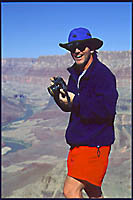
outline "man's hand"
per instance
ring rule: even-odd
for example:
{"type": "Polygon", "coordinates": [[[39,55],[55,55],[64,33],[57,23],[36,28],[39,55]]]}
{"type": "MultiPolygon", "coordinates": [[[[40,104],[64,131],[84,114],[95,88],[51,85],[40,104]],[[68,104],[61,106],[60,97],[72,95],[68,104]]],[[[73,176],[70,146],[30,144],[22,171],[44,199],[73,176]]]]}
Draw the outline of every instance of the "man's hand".
{"type": "MultiPolygon", "coordinates": [[[[60,89],[59,97],[59,101],[62,103],[67,104],[68,102],[67,97],[64,91],[62,90],[64,89],[60,89]]],[[[71,92],[68,92],[68,94],[70,98],[70,103],[74,102],[73,101],[73,97],[74,99],[75,94],[71,92]]],[[[52,77],[50,78],[51,82],[51,85],[55,84],[54,83],[54,78],[56,77],[52,77]]]]}
{"type": "MultiPolygon", "coordinates": [[[[63,89],[59,89],[59,91],[58,96],[54,96],[53,94],[53,96],[56,103],[61,109],[62,111],[67,112],[71,112],[73,99],[75,95],[75,94],[71,92],[67,92],[67,94],[63,89]],[[70,97],[70,102],[69,100],[70,97]],[[68,97],[69,95],[69,99],[68,97]]],[[[50,79],[51,81],[51,85],[55,84],[54,83],[55,77],[51,77],[50,79]]]]}
{"type": "MultiPolygon", "coordinates": [[[[68,104],[68,101],[65,93],[62,88],[61,90],[60,88],[59,98],[60,102],[66,104],[68,104]]],[[[68,94],[70,98],[70,102],[72,103],[73,101],[73,97],[74,99],[75,94],[71,92],[68,92],[68,94]]]]}

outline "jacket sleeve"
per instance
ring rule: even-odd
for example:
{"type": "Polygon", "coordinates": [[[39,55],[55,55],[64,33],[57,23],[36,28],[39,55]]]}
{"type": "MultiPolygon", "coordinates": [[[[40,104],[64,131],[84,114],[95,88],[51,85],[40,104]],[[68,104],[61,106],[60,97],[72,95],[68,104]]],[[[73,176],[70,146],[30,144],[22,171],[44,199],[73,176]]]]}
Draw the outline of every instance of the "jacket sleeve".
{"type": "Polygon", "coordinates": [[[100,123],[104,121],[112,121],[114,118],[116,111],[116,104],[118,96],[118,93],[116,89],[116,80],[114,75],[108,75],[110,76],[100,77],[102,78],[97,77],[97,82],[96,86],[94,90],[88,89],[87,92],[80,91],[82,92],[78,95],[75,95],[73,102],[73,106],[72,109],[79,114],[81,121],[89,123],[91,123],[95,122],[100,123]]]}

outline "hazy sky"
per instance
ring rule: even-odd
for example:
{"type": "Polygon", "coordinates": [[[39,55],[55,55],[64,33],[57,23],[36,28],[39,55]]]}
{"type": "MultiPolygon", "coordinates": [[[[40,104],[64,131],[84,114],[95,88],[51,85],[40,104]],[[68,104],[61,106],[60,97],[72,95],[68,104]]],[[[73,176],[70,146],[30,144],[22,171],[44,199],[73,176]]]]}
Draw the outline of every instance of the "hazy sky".
{"type": "Polygon", "coordinates": [[[103,51],[106,50],[108,51],[131,50],[132,10],[132,2],[27,2],[29,3],[24,2],[18,3],[20,2],[4,3],[3,1],[1,8],[2,14],[1,25],[2,29],[1,33],[2,41],[2,57],[6,58],[9,57],[31,57],[36,58],[42,55],[60,55],[68,52],[57,44],[61,43],[66,43],[68,38],[69,32],[74,28],[80,27],[84,27],[89,29],[93,37],[96,37],[104,41],[104,46],[99,50],[103,51]]]}

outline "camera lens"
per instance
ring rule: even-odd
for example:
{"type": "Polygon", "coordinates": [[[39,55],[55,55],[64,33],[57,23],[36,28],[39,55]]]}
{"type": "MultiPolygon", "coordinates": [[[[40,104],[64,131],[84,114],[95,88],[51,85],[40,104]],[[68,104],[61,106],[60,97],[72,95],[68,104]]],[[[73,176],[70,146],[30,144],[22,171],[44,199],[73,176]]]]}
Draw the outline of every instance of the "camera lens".
{"type": "Polygon", "coordinates": [[[51,96],[57,96],[59,93],[59,86],[55,85],[53,85],[47,88],[49,93],[50,93],[51,96]]]}
{"type": "Polygon", "coordinates": [[[51,87],[49,87],[47,88],[49,93],[50,93],[51,96],[55,96],[54,95],[53,91],[51,87]]]}

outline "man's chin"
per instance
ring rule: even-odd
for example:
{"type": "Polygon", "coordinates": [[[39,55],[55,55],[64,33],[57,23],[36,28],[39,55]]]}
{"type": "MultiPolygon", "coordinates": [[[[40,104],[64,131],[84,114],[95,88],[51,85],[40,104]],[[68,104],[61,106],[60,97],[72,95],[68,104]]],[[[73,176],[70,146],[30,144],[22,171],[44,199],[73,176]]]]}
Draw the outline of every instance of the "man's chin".
{"type": "Polygon", "coordinates": [[[85,62],[83,61],[76,61],[76,64],[79,66],[81,66],[85,64],[85,62]]]}
{"type": "Polygon", "coordinates": [[[75,59],[75,61],[77,65],[77,66],[81,67],[85,67],[85,66],[88,62],[90,58],[89,56],[87,60],[76,61],[75,59]]]}
{"type": "Polygon", "coordinates": [[[77,66],[83,68],[84,68],[87,62],[83,61],[85,62],[76,62],[77,66]]]}

